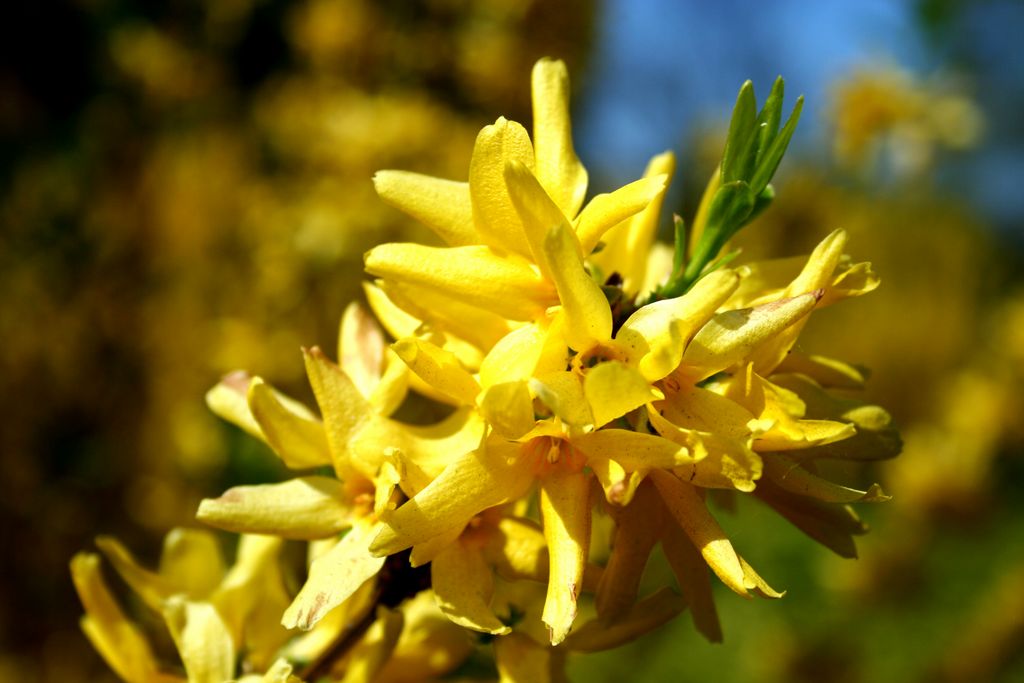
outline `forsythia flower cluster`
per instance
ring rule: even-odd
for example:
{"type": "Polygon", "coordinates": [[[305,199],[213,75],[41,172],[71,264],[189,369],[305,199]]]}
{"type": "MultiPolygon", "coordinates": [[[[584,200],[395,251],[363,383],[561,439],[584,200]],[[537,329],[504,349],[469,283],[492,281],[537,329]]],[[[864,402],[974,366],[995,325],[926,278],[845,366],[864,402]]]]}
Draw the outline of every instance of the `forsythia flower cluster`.
{"type": "MultiPolygon", "coordinates": [[[[566,654],[614,648],[690,609],[697,628],[712,641],[722,638],[711,588],[711,573],[740,596],[781,596],[740,556],[705,503],[709,488],[756,496],[807,534],[843,556],[855,555],[853,537],[866,530],[848,503],[886,499],[877,485],[864,492],[825,480],[816,464],[823,459],[868,460],[894,456],[900,446],[886,411],[848,396],[864,384],[864,372],[843,362],[793,350],[810,312],[877,286],[870,266],[845,257],[845,233],[829,234],[809,257],[731,267],[735,252],[719,256],[733,234],[772,200],[770,181],[796,124],[798,110],[780,130],[781,80],[758,114],[750,85],[741,90],[722,163],[712,180],[687,239],[678,220],[676,250],[668,259],[654,243],[661,207],[675,164],[671,152],[654,157],[642,179],[587,201],[587,172],[574,153],[568,113],[568,78],[562,62],[541,59],[532,72],[534,132],[502,117],[479,132],[465,183],[400,171],[379,171],[374,180],[381,198],[433,229],[446,245],[384,244],[366,254],[366,298],[379,323],[356,304],[343,315],[336,363],[317,347],[305,351],[306,366],[320,415],[245,372],[228,376],[207,395],[212,409],[266,443],[293,469],[312,471],[280,484],[237,487],[201,504],[197,517],[208,525],[242,534],[235,565],[228,569],[209,533],[179,530],[169,535],[159,572],[145,570],[115,540],[101,539],[99,547],[142,602],[164,617],[189,680],[428,680],[457,668],[479,644],[491,643],[501,681],[558,681],[566,654]],[[410,391],[450,407],[437,424],[414,425],[395,417],[410,391]],[[641,597],[640,581],[649,557],[659,544],[679,583],[641,597]],[[289,588],[286,541],[307,541],[308,571],[296,594],[289,588]]],[[[96,555],[81,554],[73,562],[73,574],[87,611],[82,627],[114,669],[128,681],[182,679],[158,663],[144,632],[128,620],[101,580],[96,555]]]]}

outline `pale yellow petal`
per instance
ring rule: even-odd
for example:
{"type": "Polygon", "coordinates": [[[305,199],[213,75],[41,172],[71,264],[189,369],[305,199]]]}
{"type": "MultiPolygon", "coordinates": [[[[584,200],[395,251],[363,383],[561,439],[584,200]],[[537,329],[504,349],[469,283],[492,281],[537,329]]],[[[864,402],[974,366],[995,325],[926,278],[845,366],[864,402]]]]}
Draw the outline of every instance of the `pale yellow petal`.
{"type": "Polygon", "coordinates": [[[392,347],[395,352],[409,367],[418,376],[435,389],[464,405],[472,405],[481,388],[472,375],[460,363],[454,354],[424,339],[410,337],[398,341],[392,347]]]}
{"type": "Polygon", "coordinates": [[[735,272],[727,269],[721,269],[700,279],[688,293],[676,298],[654,302],[635,311],[623,324],[615,338],[616,344],[625,349],[631,364],[635,366],[648,381],[660,380],[676,369],[682,360],[684,349],[694,335],[710,318],[735,289],[740,280],[735,272]]]}
{"type": "Polygon", "coordinates": [[[577,612],[577,600],[581,590],[590,541],[591,519],[590,482],[582,472],[573,472],[556,469],[541,481],[540,507],[550,555],[550,573],[542,620],[548,626],[551,645],[560,644],[569,633],[577,612]]]}
{"type": "Polygon", "coordinates": [[[671,589],[665,588],[639,602],[614,623],[610,624],[595,620],[583,625],[566,639],[564,646],[572,651],[587,652],[598,652],[619,647],[662,626],[682,612],[686,605],[682,597],[676,594],[671,589]]]}
{"type": "Polygon", "coordinates": [[[509,581],[527,579],[538,582],[547,580],[549,561],[548,551],[544,534],[539,525],[530,520],[520,518],[504,517],[489,535],[482,551],[488,562],[493,565],[498,575],[509,581]]]}
{"type": "Polygon", "coordinates": [[[457,543],[464,530],[464,527],[457,527],[443,534],[431,538],[412,547],[409,560],[412,567],[421,567],[433,561],[438,555],[446,550],[450,545],[457,543]]]}
{"type": "Polygon", "coordinates": [[[120,678],[131,683],[148,683],[156,678],[157,665],[149,644],[141,630],[127,619],[104,583],[101,574],[99,556],[91,553],[79,553],[71,560],[71,572],[75,587],[86,613],[80,623],[85,634],[101,656],[120,678]]]}
{"type": "Polygon", "coordinates": [[[294,469],[303,469],[331,464],[331,454],[323,424],[305,408],[297,408],[295,402],[288,401],[258,377],[251,381],[248,392],[248,406],[266,441],[287,466],[294,469]]]}
{"type": "Polygon", "coordinates": [[[336,471],[342,479],[349,479],[352,475],[352,464],[349,452],[349,443],[373,416],[371,408],[348,376],[325,356],[317,346],[304,351],[306,371],[324,421],[326,436],[336,471]]]}
{"type": "Polygon", "coordinates": [[[656,435],[622,429],[604,429],[573,437],[572,445],[587,455],[588,459],[611,459],[621,464],[627,471],[644,470],[655,468],[668,469],[693,463],[695,459],[693,455],[686,447],[656,435]]]}
{"type": "Polygon", "coordinates": [[[661,517],[663,507],[652,484],[645,482],[638,489],[632,502],[619,510],[615,516],[615,529],[612,542],[612,550],[598,586],[595,601],[598,616],[607,623],[614,623],[624,616],[636,602],[641,579],[651,552],[660,539],[663,523],[661,517]]]}
{"type": "Polygon", "coordinates": [[[115,538],[107,536],[96,537],[96,544],[120,576],[148,607],[158,613],[162,610],[165,600],[181,589],[165,577],[141,567],[131,553],[115,538]]]}
{"type": "Polygon", "coordinates": [[[533,428],[535,423],[533,405],[527,382],[523,381],[513,381],[490,386],[479,395],[477,403],[482,414],[494,431],[504,437],[511,440],[517,439],[533,428]]]}
{"type": "Polygon", "coordinates": [[[737,554],[694,487],[681,481],[672,474],[659,470],[653,470],[650,474],[650,478],[658,489],[667,509],[700,551],[708,565],[728,587],[740,595],[747,596],[747,591],[744,585],[744,573],[737,554]]]}
{"type": "Polygon", "coordinates": [[[399,639],[404,625],[404,617],[401,611],[378,607],[375,621],[353,649],[349,657],[349,661],[341,683],[373,683],[376,679],[377,673],[385,666],[399,639]]]}
{"type": "Polygon", "coordinates": [[[282,623],[285,627],[309,630],[326,614],[349,598],[367,581],[373,578],[384,564],[385,558],[372,555],[367,546],[379,529],[379,525],[355,525],[327,554],[316,559],[311,566],[308,578],[302,589],[282,617],[282,623]]]}
{"type": "MultiPolygon", "coordinates": [[[[666,175],[664,189],[654,196],[643,210],[607,231],[602,239],[606,247],[598,253],[589,254],[588,259],[599,266],[606,276],[616,272],[622,276],[625,291],[636,292],[642,295],[649,288],[645,286],[655,275],[650,272],[649,259],[654,250],[661,210],[668,183],[675,171],[675,155],[670,151],[666,151],[652,158],[645,169],[644,178],[650,178],[660,175],[666,175]]],[[[664,277],[659,275],[655,278],[655,284],[664,277]]],[[[671,255],[667,261],[671,265],[671,255]]]]}
{"type": "Polygon", "coordinates": [[[369,402],[377,414],[384,416],[390,416],[398,409],[407,396],[409,385],[409,368],[389,347],[384,355],[387,359],[385,372],[369,397],[369,402]]]}
{"type": "Polygon", "coordinates": [[[519,217],[523,232],[531,251],[532,258],[545,278],[551,279],[551,268],[544,249],[544,240],[549,230],[558,226],[569,226],[569,222],[529,169],[522,163],[510,161],[505,166],[505,178],[512,203],[519,217]]]}
{"type": "Polygon", "coordinates": [[[499,676],[499,683],[554,683],[560,679],[552,677],[552,660],[555,650],[538,644],[529,637],[520,633],[512,633],[494,641],[494,656],[499,676]]]}
{"type": "Polygon", "coordinates": [[[558,226],[549,231],[545,239],[545,251],[566,320],[564,334],[569,346],[580,353],[587,350],[595,343],[611,339],[612,318],[609,304],[599,285],[591,278],[584,268],[574,234],[566,226],[558,226]]]}
{"type": "Polygon", "coordinates": [[[774,590],[742,557],[739,557],[744,573],[744,584],[746,588],[761,597],[772,599],[777,599],[783,597],[785,593],[774,590]]]}
{"type": "Polygon", "coordinates": [[[369,306],[382,326],[392,338],[397,339],[415,335],[422,324],[422,320],[414,316],[397,305],[379,285],[373,283],[363,282],[363,290],[369,306]]]}
{"type": "Polygon", "coordinates": [[[797,351],[791,350],[776,369],[774,373],[798,373],[806,376],[824,388],[831,388],[856,390],[863,389],[867,379],[867,371],[862,368],[834,359],[818,355],[808,355],[797,351]]]}
{"type": "Polygon", "coordinates": [[[213,532],[204,529],[182,528],[174,528],[165,536],[159,564],[159,573],[175,586],[177,591],[193,599],[203,598],[216,589],[226,573],[226,568],[218,538],[213,532]]]}
{"type": "Polygon", "coordinates": [[[607,361],[589,369],[584,377],[583,390],[594,419],[594,427],[599,428],[633,410],[653,401],[664,398],[661,392],[650,384],[639,371],[617,361],[607,361]]]}
{"type": "Polygon", "coordinates": [[[493,579],[491,571],[478,550],[457,541],[450,544],[434,558],[431,564],[431,586],[441,610],[455,623],[466,628],[490,634],[506,634],[511,630],[496,617],[490,607],[490,601],[493,594],[493,579]]]}
{"type": "Polygon", "coordinates": [[[229,489],[219,498],[202,500],[197,513],[197,520],[231,532],[275,535],[290,539],[310,540],[329,537],[349,528],[352,522],[352,509],[346,501],[342,483],[335,479],[321,476],[296,477],[278,484],[240,486],[229,489]]]}
{"type": "Polygon", "coordinates": [[[454,670],[469,657],[474,648],[476,638],[471,632],[452,623],[440,612],[430,591],[422,591],[415,596],[405,601],[401,607],[405,620],[401,635],[387,662],[375,678],[374,683],[416,683],[441,677],[454,670]]]}
{"type": "Polygon", "coordinates": [[[581,212],[575,223],[575,229],[584,255],[590,254],[607,231],[624,221],[641,213],[657,198],[664,194],[668,181],[668,175],[660,174],[650,177],[646,177],[628,184],[610,193],[600,194],[594,197],[581,212]]]}
{"type": "Polygon", "coordinates": [[[623,506],[630,504],[639,485],[646,476],[647,469],[628,471],[618,462],[607,457],[590,455],[587,464],[597,478],[605,494],[607,501],[613,505],[623,506]]]}
{"type": "Polygon", "coordinates": [[[480,446],[485,430],[485,423],[477,411],[469,406],[456,411],[440,422],[427,426],[404,425],[396,432],[391,432],[380,441],[379,447],[398,444],[404,469],[401,485],[403,490],[411,498],[424,488],[459,455],[475,450],[480,446]]]}
{"type": "Polygon", "coordinates": [[[480,383],[484,388],[496,384],[521,380],[527,380],[532,377],[543,352],[546,340],[546,331],[536,324],[531,323],[522,326],[506,335],[491,348],[480,366],[480,383]]]}
{"type": "Polygon", "coordinates": [[[723,635],[713,596],[709,569],[699,550],[681,528],[673,525],[666,525],[662,539],[662,546],[666,557],[676,577],[680,589],[690,609],[694,625],[701,634],[711,642],[721,642],[723,635]]]}
{"type": "Polygon", "coordinates": [[[496,249],[514,252],[529,259],[531,252],[518,215],[512,205],[504,175],[505,166],[511,160],[519,161],[529,168],[534,168],[534,153],[528,134],[520,124],[501,117],[494,124],[486,126],[478,134],[471,159],[469,173],[469,183],[475,227],[483,242],[496,249]]]}
{"type": "Polygon", "coordinates": [[[394,243],[377,246],[365,255],[366,271],[372,275],[430,289],[513,320],[532,320],[541,316],[546,308],[556,302],[556,292],[524,259],[501,255],[486,247],[478,246],[437,248],[405,243],[394,243]]]}
{"type": "Polygon", "coordinates": [[[828,503],[884,502],[892,499],[886,495],[878,484],[872,484],[866,492],[840,485],[813,474],[798,463],[781,455],[774,455],[765,459],[765,474],[781,488],[792,493],[813,498],[828,503]]]}
{"type": "Polygon", "coordinates": [[[405,171],[380,170],[373,177],[374,186],[381,199],[419,221],[431,229],[449,246],[475,245],[481,241],[474,226],[469,184],[405,171]]]}
{"type": "Polygon", "coordinates": [[[578,374],[568,371],[555,371],[530,380],[530,386],[537,398],[555,415],[567,424],[578,427],[593,424],[594,418],[583,391],[583,386],[578,374]]]}
{"type": "Polygon", "coordinates": [[[687,376],[696,381],[704,379],[745,359],[759,347],[808,314],[814,307],[819,297],[819,293],[809,293],[752,308],[728,311],[716,315],[698,332],[685,350],[682,362],[687,376]]]}
{"type": "Polygon", "coordinates": [[[247,399],[247,394],[251,377],[246,371],[235,371],[223,377],[220,382],[207,392],[205,398],[208,407],[213,413],[259,439],[264,439],[261,429],[250,411],[247,399]]]}
{"type": "Polygon", "coordinates": [[[346,307],[341,320],[338,339],[338,353],[339,365],[351,379],[364,397],[369,398],[377,384],[383,371],[385,344],[383,333],[372,316],[357,302],[352,302],[346,307]]]}
{"type": "Polygon", "coordinates": [[[179,597],[173,597],[166,604],[163,611],[164,618],[183,662],[190,683],[223,683],[233,678],[235,670],[235,647],[228,629],[212,604],[204,602],[192,602],[179,597]]]}
{"type": "Polygon", "coordinates": [[[563,61],[544,58],[535,63],[531,78],[534,127],[534,147],[536,151],[536,171],[538,179],[566,216],[573,218],[579,210],[586,194],[588,178],[586,170],[577,157],[573,146],[569,110],[570,93],[568,72],[563,61]]]}
{"type": "Polygon", "coordinates": [[[524,494],[531,484],[534,477],[531,464],[519,458],[520,445],[491,440],[479,449],[455,456],[447,467],[425,488],[396,510],[385,517],[383,529],[370,547],[375,554],[388,555],[465,525],[474,516],[485,509],[515,499],[524,494]]]}

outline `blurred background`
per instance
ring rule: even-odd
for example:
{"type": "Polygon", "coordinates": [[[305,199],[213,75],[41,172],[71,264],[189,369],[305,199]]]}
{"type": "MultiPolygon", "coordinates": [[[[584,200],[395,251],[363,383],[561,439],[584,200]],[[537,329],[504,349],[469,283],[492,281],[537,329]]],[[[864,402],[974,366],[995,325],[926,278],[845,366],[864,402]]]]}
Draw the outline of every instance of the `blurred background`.
{"type": "Polygon", "coordinates": [[[1024,25],[1024,4],[1010,0],[699,2],[695,0],[420,0],[180,0],[141,3],[122,0],[5,3],[0,12],[0,406],[0,530],[10,557],[0,564],[0,681],[113,681],[76,627],[81,608],[68,579],[67,561],[100,533],[118,535],[145,560],[154,560],[166,529],[191,522],[198,500],[233,484],[273,481],[285,475],[268,449],[211,416],[202,394],[226,372],[244,367],[307,399],[299,345],[333,347],[341,311],[359,292],[362,252],[380,241],[431,237],[375,198],[369,178],[379,168],[399,168],[464,179],[475,133],[500,114],[529,123],[529,68],[540,55],[563,57],[573,77],[576,142],[595,194],[636,178],[651,155],[671,147],[681,158],[671,206],[690,218],[719,153],[735,92],[748,77],[763,97],[778,73],[807,100],[798,133],[777,179],[777,204],[743,234],[744,259],[801,254],[838,226],[850,231],[852,256],[874,262],[884,285],[871,295],[819,313],[803,337],[802,348],[871,367],[868,396],[890,409],[904,430],[905,454],[873,471],[848,471],[851,484],[879,480],[895,500],[860,510],[873,527],[856,562],[835,558],[752,502],[719,516],[742,552],[775,587],[790,591],[782,601],[749,603],[721,592],[724,645],[702,642],[686,616],[628,648],[571,662],[573,680],[782,681],[1024,681],[1024,341],[1024,122],[1024,55],[1016,45],[1024,25]]]}

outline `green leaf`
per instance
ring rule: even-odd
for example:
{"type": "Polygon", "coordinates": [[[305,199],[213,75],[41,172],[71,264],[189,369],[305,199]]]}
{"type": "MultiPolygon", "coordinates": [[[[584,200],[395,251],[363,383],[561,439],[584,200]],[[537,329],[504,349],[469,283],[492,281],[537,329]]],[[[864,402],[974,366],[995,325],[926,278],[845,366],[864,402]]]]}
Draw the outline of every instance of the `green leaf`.
{"type": "Polygon", "coordinates": [[[756,100],[752,82],[748,80],[744,83],[739,92],[734,108],[722,161],[722,172],[724,181],[729,182],[740,178],[739,174],[748,157],[755,138],[757,115],[756,100]]]}
{"type": "Polygon", "coordinates": [[[794,132],[802,110],[803,102],[803,96],[799,96],[793,111],[780,133],[776,136],[763,156],[753,176],[750,180],[750,186],[758,195],[770,182],[786,150],[794,132]]]}
{"type": "Polygon", "coordinates": [[[672,278],[682,272],[685,261],[687,241],[685,222],[681,216],[675,213],[673,217],[674,223],[674,240],[675,249],[673,257],[672,278]]]}
{"type": "Polygon", "coordinates": [[[756,164],[760,165],[769,145],[775,138],[778,133],[781,117],[781,113],[784,96],[784,81],[780,75],[774,82],[772,89],[758,118],[758,122],[763,124],[759,132],[759,138],[756,164]]]}

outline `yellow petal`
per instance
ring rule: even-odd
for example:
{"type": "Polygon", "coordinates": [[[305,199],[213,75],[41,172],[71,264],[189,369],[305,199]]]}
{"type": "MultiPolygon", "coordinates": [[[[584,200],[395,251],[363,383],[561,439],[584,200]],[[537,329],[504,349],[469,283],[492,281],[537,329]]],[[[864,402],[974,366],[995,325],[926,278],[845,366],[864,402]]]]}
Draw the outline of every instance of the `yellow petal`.
{"type": "Polygon", "coordinates": [[[197,514],[197,520],[231,532],[275,535],[290,539],[309,540],[331,537],[351,526],[352,512],[344,497],[343,485],[337,479],[320,476],[297,477],[278,484],[233,487],[220,497],[201,501],[197,514]]]}
{"type": "Polygon", "coordinates": [[[659,301],[640,308],[629,317],[616,335],[616,343],[626,350],[631,364],[636,366],[644,377],[651,382],[662,379],[678,367],[683,357],[683,350],[693,336],[710,318],[735,289],[740,280],[733,270],[721,269],[701,278],[689,292],[677,298],[659,301]]]}
{"type": "Polygon", "coordinates": [[[518,161],[529,168],[534,168],[534,153],[528,134],[520,124],[501,117],[494,124],[484,127],[477,136],[470,164],[469,183],[475,227],[484,243],[497,249],[510,251],[527,258],[532,256],[518,215],[511,202],[504,174],[506,164],[510,161],[518,161]]]}
{"type": "Polygon", "coordinates": [[[578,374],[568,371],[558,371],[545,374],[530,381],[530,386],[537,397],[552,413],[567,424],[578,427],[593,424],[594,418],[583,391],[583,386],[578,374]]]}
{"type": "Polygon", "coordinates": [[[651,177],[646,177],[628,184],[610,193],[600,194],[594,197],[581,212],[575,223],[575,229],[584,255],[590,254],[607,231],[622,222],[643,212],[654,199],[664,194],[669,176],[662,174],[651,177]]]}
{"type": "Polygon", "coordinates": [[[488,535],[486,544],[482,549],[485,558],[495,569],[499,576],[509,581],[524,579],[535,581],[546,581],[548,575],[549,557],[543,532],[538,525],[530,520],[519,518],[503,517],[495,529],[488,535]]]}
{"type": "Polygon", "coordinates": [[[810,293],[753,308],[728,311],[715,315],[695,336],[684,352],[683,361],[687,376],[699,381],[746,358],[758,347],[809,313],[813,308],[819,297],[818,293],[810,293]]]}
{"type": "Polygon", "coordinates": [[[431,229],[449,246],[458,246],[477,244],[480,240],[473,223],[473,212],[468,183],[448,180],[405,171],[380,170],[373,177],[374,186],[381,199],[419,221],[431,229]]]}
{"type": "Polygon", "coordinates": [[[656,468],[669,469],[694,462],[694,458],[688,449],[660,436],[622,429],[604,429],[597,431],[572,437],[572,445],[588,456],[588,464],[590,459],[611,459],[619,463],[628,471],[656,468]]]}
{"type": "Polygon", "coordinates": [[[880,502],[891,500],[890,496],[886,495],[878,484],[874,484],[866,491],[849,488],[829,481],[810,472],[798,463],[779,454],[765,459],[765,471],[768,477],[781,488],[787,491],[829,503],[880,502]]]}
{"type": "Polygon", "coordinates": [[[442,677],[463,663],[474,649],[476,637],[468,631],[452,623],[440,612],[430,591],[422,591],[415,596],[405,601],[401,607],[405,620],[401,635],[388,661],[378,674],[375,683],[413,683],[442,677]]]}
{"type": "Polygon", "coordinates": [[[71,572],[75,587],[87,614],[81,620],[82,629],[97,651],[118,676],[129,683],[146,683],[156,679],[157,665],[149,644],[140,630],[127,619],[104,583],[101,574],[99,556],[89,553],[79,553],[71,560],[71,572]]]}
{"type": "Polygon", "coordinates": [[[577,157],[573,147],[569,110],[570,89],[567,69],[562,61],[545,58],[538,61],[533,68],[531,79],[534,124],[533,129],[537,176],[543,186],[566,215],[571,218],[575,216],[583,202],[587,188],[587,172],[577,157]]]}
{"type": "Polygon", "coordinates": [[[709,569],[697,548],[681,528],[667,524],[661,541],[663,549],[687,604],[690,608],[694,624],[699,632],[711,642],[722,642],[722,630],[713,597],[709,569]]]}
{"type": "Polygon", "coordinates": [[[499,675],[499,683],[550,683],[560,680],[552,677],[552,661],[555,650],[539,645],[526,635],[519,633],[513,633],[494,641],[494,656],[499,675]]]}
{"type": "Polygon", "coordinates": [[[510,198],[519,217],[524,235],[529,245],[532,257],[545,278],[551,279],[551,269],[544,250],[544,240],[549,230],[557,226],[568,226],[569,222],[558,207],[541,186],[530,170],[524,164],[511,160],[506,165],[504,172],[510,198]]]}
{"type": "Polygon", "coordinates": [[[564,334],[569,346],[581,353],[596,343],[611,339],[612,323],[611,311],[607,299],[599,286],[584,269],[575,236],[566,226],[560,226],[549,230],[544,245],[547,258],[566,320],[564,334]]]}
{"type": "Polygon", "coordinates": [[[527,324],[509,333],[494,345],[484,359],[480,367],[480,382],[483,387],[520,380],[528,380],[533,374],[543,352],[546,339],[546,332],[538,324],[527,324]]]}
{"type": "Polygon", "coordinates": [[[482,414],[494,430],[502,436],[511,440],[519,438],[531,429],[535,423],[532,398],[526,381],[515,381],[490,386],[479,395],[478,405],[482,414]]]}
{"type": "Polygon", "coordinates": [[[445,533],[413,546],[410,553],[410,565],[413,567],[421,567],[433,561],[439,554],[443,552],[452,544],[457,543],[464,530],[461,526],[445,533]]]}
{"type": "Polygon", "coordinates": [[[648,262],[657,233],[660,213],[668,183],[675,171],[675,156],[670,150],[652,158],[645,169],[644,178],[650,178],[660,175],[666,175],[665,187],[653,197],[642,211],[607,231],[603,238],[606,246],[601,252],[589,254],[588,258],[600,267],[606,275],[617,272],[623,277],[623,287],[626,291],[643,293],[645,283],[650,280],[648,262]]]}
{"type": "Polygon", "coordinates": [[[605,493],[606,499],[611,505],[624,506],[630,504],[639,485],[646,476],[647,469],[628,471],[618,462],[609,458],[589,455],[587,464],[597,478],[605,493]]]}
{"type": "Polygon", "coordinates": [[[490,568],[486,564],[478,550],[469,548],[463,543],[456,541],[439,553],[431,563],[431,586],[441,610],[455,623],[466,628],[490,634],[506,634],[511,630],[497,619],[489,605],[493,592],[493,579],[490,568]]]}
{"type": "Polygon", "coordinates": [[[747,591],[744,585],[744,574],[737,555],[731,544],[708,510],[694,487],[681,481],[672,474],[654,469],[649,476],[659,491],[666,507],[700,551],[706,562],[725,584],[740,595],[747,596],[747,591]]]}
{"type": "Polygon", "coordinates": [[[212,604],[204,602],[191,602],[179,597],[173,597],[166,604],[163,611],[165,621],[173,638],[191,683],[223,683],[233,678],[235,670],[235,648],[228,629],[212,604]]]}
{"type": "Polygon", "coordinates": [[[381,287],[373,283],[363,282],[363,290],[370,308],[383,327],[392,338],[397,339],[415,335],[422,324],[421,320],[398,306],[381,287]]]}
{"type": "Polygon", "coordinates": [[[857,551],[853,536],[866,533],[867,528],[849,506],[839,506],[822,503],[810,498],[795,495],[784,490],[770,480],[762,480],[754,494],[774,509],[791,523],[812,538],[842,557],[849,558],[857,558],[857,551]]]}
{"type": "Polygon", "coordinates": [[[370,547],[373,552],[380,555],[392,554],[433,537],[464,526],[470,519],[483,510],[517,498],[525,493],[533,481],[532,465],[518,458],[520,448],[518,444],[512,444],[491,440],[479,449],[456,456],[446,468],[425,488],[396,510],[385,517],[383,529],[370,547]]]}
{"type": "Polygon", "coordinates": [[[287,399],[257,377],[250,382],[248,393],[248,406],[266,441],[287,466],[294,469],[303,469],[331,464],[331,454],[323,424],[306,409],[295,402],[287,399]]]}
{"type": "Polygon", "coordinates": [[[595,602],[599,617],[607,623],[613,623],[625,615],[636,601],[643,572],[651,552],[660,539],[662,528],[661,512],[663,507],[657,498],[658,494],[650,483],[642,483],[638,489],[632,502],[618,511],[610,556],[598,586],[595,602]]]}
{"type": "Polygon", "coordinates": [[[402,425],[398,432],[392,432],[380,441],[380,446],[399,444],[404,472],[401,487],[410,498],[427,486],[458,455],[478,449],[484,434],[485,424],[477,411],[467,406],[456,411],[439,423],[424,426],[402,425]]]}
{"type": "Polygon", "coordinates": [[[743,568],[745,578],[743,583],[747,589],[755,593],[761,597],[772,599],[777,599],[783,597],[785,593],[777,591],[767,584],[741,556],[740,561],[743,568]]]}
{"type": "Polygon", "coordinates": [[[349,598],[325,615],[311,631],[298,633],[291,631],[286,631],[291,638],[281,650],[280,654],[292,661],[303,662],[312,662],[324,653],[346,633],[359,624],[375,609],[377,596],[377,586],[375,581],[367,581],[349,598]]]}
{"type": "Polygon", "coordinates": [[[540,507],[550,555],[550,573],[542,620],[548,626],[551,645],[560,644],[568,634],[577,613],[577,601],[581,588],[589,547],[591,528],[590,480],[581,472],[570,472],[556,469],[541,481],[540,507]]]}
{"type": "Polygon", "coordinates": [[[385,372],[369,397],[369,401],[376,413],[383,416],[389,416],[395,412],[406,398],[409,386],[409,369],[389,347],[386,351],[387,362],[385,372]]]}
{"type": "Polygon", "coordinates": [[[673,424],[680,427],[743,440],[750,436],[751,431],[748,426],[756,417],[744,407],[731,400],[704,388],[690,385],[683,385],[675,392],[669,394],[664,402],[659,402],[655,407],[673,424]]]}
{"type": "Polygon", "coordinates": [[[301,590],[282,617],[282,624],[287,628],[311,629],[326,614],[349,598],[367,581],[373,578],[384,564],[385,558],[372,556],[367,547],[380,525],[359,524],[355,526],[326,554],[317,558],[310,567],[309,577],[301,590]]]}
{"type": "Polygon", "coordinates": [[[159,573],[175,586],[177,591],[190,598],[197,599],[207,596],[219,585],[226,571],[219,541],[213,532],[203,529],[174,528],[165,536],[159,564],[159,573]]]}
{"type": "Polygon", "coordinates": [[[266,672],[262,678],[263,683],[301,683],[301,680],[292,675],[293,671],[293,667],[286,659],[278,659],[273,664],[266,672]]]}
{"type": "Polygon", "coordinates": [[[352,302],[346,307],[341,320],[338,341],[338,354],[339,364],[364,397],[369,397],[379,381],[383,371],[385,344],[382,331],[370,314],[365,311],[357,302],[352,302]]]}
{"type": "Polygon", "coordinates": [[[402,611],[378,607],[376,614],[377,618],[360,641],[352,650],[342,683],[371,683],[376,680],[377,673],[383,668],[395,647],[401,634],[404,622],[402,611]]]}
{"type": "Polygon", "coordinates": [[[326,357],[317,346],[304,351],[306,370],[323,417],[326,436],[338,474],[343,480],[352,476],[352,466],[349,453],[349,443],[372,416],[371,408],[347,375],[326,357]]]}
{"type": "Polygon", "coordinates": [[[125,582],[143,601],[146,605],[158,613],[162,610],[164,601],[180,589],[174,585],[165,577],[141,567],[131,553],[115,538],[107,536],[96,537],[96,545],[101,550],[113,567],[125,582]]]}
{"type": "Polygon", "coordinates": [[[410,337],[398,341],[392,347],[395,352],[418,376],[435,389],[464,405],[472,405],[480,389],[478,383],[453,354],[426,340],[410,337]]]}
{"type": "Polygon", "coordinates": [[[209,390],[205,397],[207,405],[213,413],[259,439],[264,439],[261,429],[250,411],[247,400],[247,394],[251,377],[244,371],[237,371],[224,376],[219,383],[209,390]]]}
{"type": "Polygon", "coordinates": [[[587,371],[583,383],[583,391],[594,418],[594,427],[599,428],[633,410],[650,402],[664,398],[660,391],[652,387],[646,379],[637,371],[617,361],[608,361],[599,364],[587,371]]]}
{"type": "Polygon", "coordinates": [[[546,308],[555,302],[555,292],[523,259],[500,255],[486,247],[476,246],[445,248],[436,248],[413,244],[394,243],[377,246],[365,255],[366,270],[369,274],[430,289],[513,320],[532,320],[541,316],[546,308]]]}
{"type": "Polygon", "coordinates": [[[665,588],[638,603],[617,621],[610,625],[598,620],[586,623],[567,638],[564,644],[568,650],[583,652],[597,652],[619,647],[660,627],[675,617],[685,609],[686,604],[682,597],[676,594],[671,589],[665,588]]]}
{"type": "Polygon", "coordinates": [[[816,355],[808,355],[792,350],[776,368],[775,373],[798,373],[806,376],[824,388],[850,389],[854,390],[863,389],[867,379],[867,371],[862,368],[848,364],[838,360],[816,355]]]}

